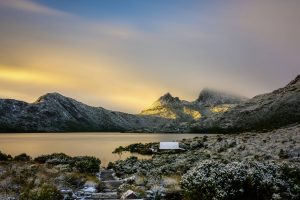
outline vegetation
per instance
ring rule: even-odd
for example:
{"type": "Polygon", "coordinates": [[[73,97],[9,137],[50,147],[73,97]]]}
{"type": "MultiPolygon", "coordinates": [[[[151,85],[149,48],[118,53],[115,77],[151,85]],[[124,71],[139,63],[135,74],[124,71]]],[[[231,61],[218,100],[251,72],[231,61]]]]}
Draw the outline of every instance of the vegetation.
{"type": "Polygon", "coordinates": [[[54,185],[48,184],[43,184],[40,188],[31,190],[28,188],[24,189],[20,195],[19,199],[22,200],[60,200],[64,199],[63,195],[61,193],[54,185]]]}
{"type": "Polygon", "coordinates": [[[21,153],[23,154],[20,154],[14,157],[13,160],[16,161],[30,161],[31,159],[31,157],[25,153],[21,153]]]}
{"type": "Polygon", "coordinates": [[[96,176],[96,174],[99,170],[101,161],[94,157],[88,156],[72,157],[62,153],[56,153],[48,155],[42,155],[32,160],[31,157],[24,153],[18,155],[13,158],[9,155],[0,152],[1,163],[0,161],[0,198],[5,197],[4,199],[37,200],[59,200],[69,196],[68,198],[72,196],[72,192],[61,193],[60,190],[66,188],[70,191],[79,191],[84,188],[86,183],[93,183],[96,190],[103,190],[103,185],[96,176]]]}
{"type": "Polygon", "coordinates": [[[2,153],[0,150],[0,161],[7,161],[12,159],[12,156],[8,154],[2,153]]]}
{"type": "Polygon", "coordinates": [[[83,156],[79,157],[74,157],[72,162],[71,165],[72,166],[74,166],[79,172],[84,173],[94,173],[99,172],[101,161],[98,159],[94,157],[88,156],[83,156]]]}
{"type": "MultiPolygon", "coordinates": [[[[298,187],[300,187],[295,181],[291,181],[286,176],[280,165],[272,163],[246,162],[233,162],[226,164],[216,161],[212,160],[201,162],[194,168],[189,171],[183,176],[181,181],[182,187],[185,191],[187,199],[197,199],[197,198],[205,200],[214,199],[218,200],[251,199],[265,200],[272,199],[299,199],[300,195],[298,187]]],[[[300,172],[298,168],[298,173],[300,172]]]]}
{"type": "Polygon", "coordinates": [[[39,163],[45,163],[55,165],[63,164],[67,164],[71,167],[73,167],[82,173],[94,173],[99,172],[101,161],[98,159],[94,157],[90,156],[86,156],[72,157],[67,155],[63,153],[56,153],[48,155],[43,155],[36,158],[33,160],[39,163]]]}
{"type": "Polygon", "coordinates": [[[124,160],[120,160],[109,164],[110,168],[114,169],[117,175],[123,178],[135,177],[135,182],[127,187],[134,191],[138,192],[137,188],[144,187],[146,191],[152,191],[146,196],[152,199],[213,199],[217,200],[242,199],[248,200],[253,199],[263,200],[268,199],[299,199],[300,189],[299,144],[300,134],[299,136],[300,125],[295,127],[280,129],[267,133],[251,133],[201,136],[190,139],[184,139],[179,143],[186,151],[180,153],[176,152],[165,154],[155,153],[151,159],[142,160],[135,157],[130,157],[124,160]],[[140,181],[141,177],[147,177],[142,181],[140,181]],[[178,179],[171,178],[178,175],[178,179]]]}
{"type": "Polygon", "coordinates": [[[157,150],[158,146],[158,143],[149,143],[145,144],[139,143],[133,143],[135,144],[131,144],[125,147],[121,146],[117,148],[113,151],[113,153],[120,154],[122,154],[122,152],[127,151],[131,153],[138,153],[142,155],[152,155],[153,153],[152,149],[156,148],[157,150]]]}

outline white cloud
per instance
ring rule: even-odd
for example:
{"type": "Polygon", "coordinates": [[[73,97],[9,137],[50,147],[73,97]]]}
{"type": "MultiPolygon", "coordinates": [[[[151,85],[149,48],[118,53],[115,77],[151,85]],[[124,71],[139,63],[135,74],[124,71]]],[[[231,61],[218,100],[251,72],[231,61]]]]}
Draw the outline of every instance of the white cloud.
{"type": "Polygon", "coordinates": [[[0,7],[5,7],[15,9],[22,11],[38,14],[46,15],[51,16],[68,16],[69,14],[65,12],[52,8],[27,0],[2,0],[0,3],[0,7]]]}

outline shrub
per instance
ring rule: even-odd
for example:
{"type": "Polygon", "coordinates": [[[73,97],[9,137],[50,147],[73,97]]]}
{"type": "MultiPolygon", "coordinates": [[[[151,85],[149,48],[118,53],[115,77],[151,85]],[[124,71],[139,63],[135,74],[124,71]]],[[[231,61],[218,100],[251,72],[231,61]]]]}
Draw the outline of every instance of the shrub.
{"type": "Polygon", "coordinates": [[[107,166],[107,169],[113,169],[115,165],[113,162],[109,162],[107,166]]]}
{"type": "Polygon", "coordinates": [[[31,157],[25,153],[21,153],[23,154],[18,154],[20,155],[15,156],[13,160],[18,161],[30,161],[31,159],[31,157]]]}
{"type": "Polygon", "coordinates": [[[12,159],[11,155],[10,155],[3,153],[0,151],[0,161],[7,161],[12,159]]]}
{"type": "Polygon", "coordinates": [[[289,156],[288,152],[283,150],[284,149],[280,149],[279,155],[278,153],[279,158],[284,159],[290,158],[289,157],[289,156]]]}
{"type": "Polygon", "coordinates": [[[154,151],[150,150],[154,147],[158,148],[158,143],[149,143],[145,144],[139,143],[135,143],[127,146],[126,147],[120,146],[113,151],[112,153],[119,154],[119,155],[126,151],[133,153],[138,153],[142,155],[152,155],[154,151]]]}
{"type": "Polygon", "coordinates": [[[66,185],[71,187],[72,188],[79,188],[84,186],[84,184],[87,180],[87,179],[83,174],[77,173],[69,173],[71,174],[67,174],[64,178],[64,184],[66,184],[66,185]]]}
{"type": "Polygon", "coordinates": [[[33,160],[39,163],[45,163],[55,165],[64,164],[68,164],[72,167],[75,167],[79,172],[86,173],[95,173],[99,171],[101,162],[99,159],[91,156],[85,156],[71,157],[63,153],[56,153],[48,155],[43,155],[36,158],[33,160]]]}
{"type": "MultiPolygon", "coordinates": [[[[290,181],[282,175],[282,169],[278,166],[274,164],[266,164],[255,162],[234,162],[226,164],[211,160],[209,161],[204,161],[200,163],[194,168],[188,171],[182,178],[181,184],[185,192],[187,199],[201,199],[205,200],[212,199],[218,200],[241,199],[251,199],[264,200],[279,197],[285,199],[296,199],[297,194],[293,194],[289,191],[293,188],[295,183],[290,181]]],[[[295,187],[299,189],[299,185],[295,187]]]]}
{"type": "Polygon", "coordinates": [[[64,198],[62,194],[60,192],[55,186],[48,184],[43,184],[40,188],[36,189],[31,189],[31,190],[28,188],[24,189],[20,195],[19,199],[22,200],[61,200],[64,198]]]}
{"type": "Polygon", "coordinates": [[[83,173],[94,173],[99,172],[100,168],[101,161],[97,158],[90,156],[81,156],[77,157],[72,158],[74,159],[72,165],[73,166],[80,172],[83,173]]]}
{"type": "Polygon", "coordinates": [[[35,158],[34,161],[40,163],[47,163],[55,165],[62,164],[68,164],[70,163],[72,158],[69,156],[63,153],[55,153],[47,155],[42,155],[35,158]]]}

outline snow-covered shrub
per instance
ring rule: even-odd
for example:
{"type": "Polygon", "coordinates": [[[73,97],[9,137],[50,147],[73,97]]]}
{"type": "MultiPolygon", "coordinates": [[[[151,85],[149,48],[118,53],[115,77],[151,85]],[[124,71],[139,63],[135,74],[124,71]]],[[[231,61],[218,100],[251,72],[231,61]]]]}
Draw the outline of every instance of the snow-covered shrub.
{"type": "Polygon", "coordinates": [[[29,200],[27,199],[34,200],[63,200],[63,196],[60,192],[55,186],[48,184],[44,184],[39,188],[31,190],[28,188],[27,188],[21,192],[19,199],[22,200],[29,200]]]}
{"type": "Polygon", "coordinates": [[[42,155],[35,158],[34,161],[40,163],[46,163],[55,165],[62,164],[69,164],[71,162],[72,158],[69,156],[63,153],[55,153],[47,155],[42,155]]]}
{"type": "Polygon", "coordinates": [[[73,158],[72,163],[71,165],[75,167],[79,172],[84,173],[94,173],[99,172],[100,168],[101,161],[97,158],[90,156],[78,156],[73,158]]]}
{"type": "Polygon", "coordinates": [[[202,162],[201,162],[194,168],[190,170],[182,177],[181,184],[185,191],[187,199],[201,199],[206,200],[211,199],[215,200],[254,199],[262,200],[275,198],[278,199],[296,199],[298,194],[293,194],[291,189],[295,184],[283,176],[283,171],[281,167],[275,164],[271,163],[245,162],[233,162],[226,164],[211,160],[207,160],[202,162]]]}

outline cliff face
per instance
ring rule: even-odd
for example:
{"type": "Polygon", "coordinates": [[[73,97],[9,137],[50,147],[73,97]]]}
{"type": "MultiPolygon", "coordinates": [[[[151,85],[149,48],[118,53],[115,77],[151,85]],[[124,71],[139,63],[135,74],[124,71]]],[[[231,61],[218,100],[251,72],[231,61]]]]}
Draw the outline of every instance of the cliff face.
{"type": "Polygon", "coordinates": [[[209,132],[220,131],[237,131],[260,130],[265,130],[272,129],[291,124],[300,122],[300,74],[294,80],[284,87],[276,90],[270,93],[259,95],[253,98],[239,104],[233,108],[222,114],[207,119],[194,124],[194,131],[209,132]]]}

